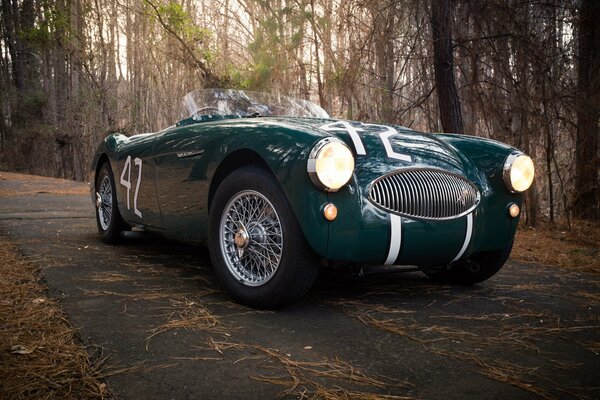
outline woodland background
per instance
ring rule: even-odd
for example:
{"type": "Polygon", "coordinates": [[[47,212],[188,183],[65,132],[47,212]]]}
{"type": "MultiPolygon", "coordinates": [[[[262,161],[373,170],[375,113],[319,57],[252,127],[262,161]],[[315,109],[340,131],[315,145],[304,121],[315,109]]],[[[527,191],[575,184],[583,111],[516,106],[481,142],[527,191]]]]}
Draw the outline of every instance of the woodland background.
{"type": "Polygon", "coordinates": [[[534,225],[542,221],[570,222],[572,218],[600,219],[599,161],[598,150],[600,103],[600,1],[592,0],[214,0],[1,0],[0,77],[0,169],[87,181],[91,156],[102,137],[114,131],[132,134],[158,130],[176,122],[182,95],[199,87],[230,87],[282,93],[316,101],[334,117],[398,124],[430,132],[457,132],[496,139],[516,146],[533,157],[538,175],[526,199],[526,223],[534,225]]]}

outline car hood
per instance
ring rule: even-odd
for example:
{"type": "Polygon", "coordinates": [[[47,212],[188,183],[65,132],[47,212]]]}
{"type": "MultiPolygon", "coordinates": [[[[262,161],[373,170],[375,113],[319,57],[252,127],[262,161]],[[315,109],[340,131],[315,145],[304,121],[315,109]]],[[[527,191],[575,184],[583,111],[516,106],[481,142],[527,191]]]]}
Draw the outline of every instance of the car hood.
{"type": "Polygon", "coordinates": [[[217,121],[204,120],[199,123],[218,124],[223,128],[235,128],[249,134],[259,131],[280,130],[284,131],[289,135],[302,135],[304,140],[295,143],[305,143],[312,146],[325,137],[337,137],[348,145],[355,155],[355,178],[360,187],[365,187],[376,178],[392,171],[404,168],[436,168],[463,176],[480,186],[485,185],[486,179],[482,172],[467,158],[451,145],[443,140],[441,136],[419,132],[405,127],[394,125],[370,124],[346,120],[296,117],[260,117],[252,118],[221,118],[217,121]]]}
{"type": "Polygon", "coordinates": [[[278,118],[270,120],[277,123],[294,126],[303,131],[311,131],[321,137],[335,136],[345,142],[353,151],[356,156],[356,169],[358,176],[363,168],[367,170],[372,174],[378,174],[382,175],[393,170],[405,167],[420,168],[439,168],[457,174],[464,175],[474,180],[480,180],[475,176],[470,176],[474,166],[461,154],[456,149],[433,134],[422,133],[405,127],[394,125],[368,124],[352,121],[329,119],[299,118],[278,118]]]}

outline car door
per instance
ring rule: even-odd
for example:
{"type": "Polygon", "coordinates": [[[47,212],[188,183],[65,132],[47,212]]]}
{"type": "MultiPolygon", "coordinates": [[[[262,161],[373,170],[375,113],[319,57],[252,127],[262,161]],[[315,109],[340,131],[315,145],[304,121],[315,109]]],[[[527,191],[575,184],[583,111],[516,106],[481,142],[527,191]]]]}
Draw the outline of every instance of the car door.
{"type": "Polygon", "coordinates": [[[210,129],[206,129],[202,125],[174,128],[163,133],[155,140],[155,158],[158,200],[165,228],[167,235],[175,239],[190,242],[200,242],[206,236],[207,226],[207,202],[209,190],[209,183],[206,175],[207,161],[204,145],[210,135],[210,129]]]}

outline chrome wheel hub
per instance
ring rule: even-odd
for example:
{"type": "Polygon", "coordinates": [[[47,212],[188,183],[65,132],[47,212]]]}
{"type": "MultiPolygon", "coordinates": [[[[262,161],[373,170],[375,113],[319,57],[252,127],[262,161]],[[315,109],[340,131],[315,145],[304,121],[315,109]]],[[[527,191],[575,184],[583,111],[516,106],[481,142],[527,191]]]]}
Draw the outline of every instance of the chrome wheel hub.
{"type": "Polygon", "coordinates": [[[283,248],[283,236],[281,223],[278,215],[270,201],[259,192],[248,190],[236,194],[228,203],[223,211],[220,226],[220,245],[222,254],[229,271],[237,281],[246,286],[260,286],[271,280],[280,264],[283,248]]]}
{"type": "Polygon", "coordinates": [[[246,231],[242,227],[235,235],[234,241],[238,249],[242,250],[248,247],[248,246],[250,242],[250,237],[246,231]]]}

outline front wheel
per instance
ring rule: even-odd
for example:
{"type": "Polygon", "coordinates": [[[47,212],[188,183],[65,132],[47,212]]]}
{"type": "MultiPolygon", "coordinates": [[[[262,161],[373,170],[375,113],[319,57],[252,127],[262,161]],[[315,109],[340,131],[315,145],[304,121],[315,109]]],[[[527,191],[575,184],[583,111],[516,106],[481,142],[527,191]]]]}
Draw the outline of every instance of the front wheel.
{"type": "Polygon", "coordinates": [[[452,264],[449,270],[422,271],[432,279],[439,282],[463,285],[472,285],[489,279],[501,269],[508,259],[512,248],[512,243],[505,248],[500,250],[483,252],[476,253],[465,259],[452,264]]]}
{"type": "Polygon", "coordinates": [[[303,296],[311,287],[318,273],[318,263],[315,255],[306,242],[291,207],[277,181],[268,171],[257,166],[247,166],[233,172],[223,180],[217,189],[211,207],[209,221],[209,246],[211,258],[216,274],[234,299],[243,304],[258,308],[278,308],[303,296]]]}
{"type": "Polygon", "coordinates": [[[95,193],[96,199],[95,203],[96,209],[96,218],[98,230],[101,238],[105,243],[113,244],[119,241],[121,232],[127,228],[119,212],[118,207],[115,184],[111,167],[109,163],[105,162],[101,167],[96,177],[95,188],[95,193]]]}

